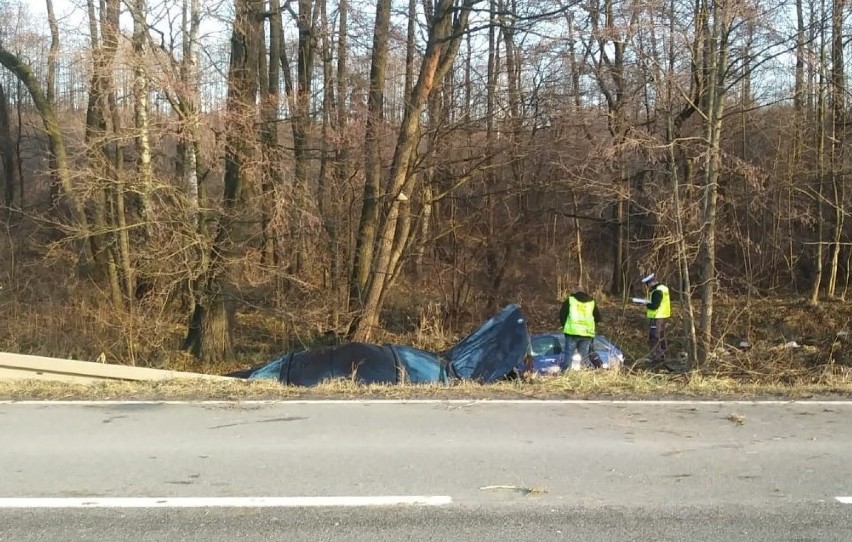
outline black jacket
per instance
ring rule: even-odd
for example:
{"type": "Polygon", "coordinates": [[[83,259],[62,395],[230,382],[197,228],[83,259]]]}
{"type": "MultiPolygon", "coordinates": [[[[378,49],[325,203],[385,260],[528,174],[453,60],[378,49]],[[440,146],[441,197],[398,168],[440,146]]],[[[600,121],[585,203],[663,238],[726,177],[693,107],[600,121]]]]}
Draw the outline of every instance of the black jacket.
{"type": "Polygon", "coordinates": [[[651,294],[650,302],[647,306],[647,310],[657,310],[660,306],[663,299],[663,292],[657,288],[663,284],[657,283],[659,284],[655,284],[651,294]]]}
{"type": "MultiPolygon", "coordinates": [[[[559,315],[559,320],[563,328],[569,315],[569,307],[570,307],[568,298],[567,297],[562,306],[559,315]]],[[[586,293],[581,291],[577,291],[570,295],[574,297],[580,302],[584,303],[595,300],[592,297],[586,293]]],[[[597,304],[595,304],[593,315],[596,325],[602,321],[601,315],[597,304]]]]}

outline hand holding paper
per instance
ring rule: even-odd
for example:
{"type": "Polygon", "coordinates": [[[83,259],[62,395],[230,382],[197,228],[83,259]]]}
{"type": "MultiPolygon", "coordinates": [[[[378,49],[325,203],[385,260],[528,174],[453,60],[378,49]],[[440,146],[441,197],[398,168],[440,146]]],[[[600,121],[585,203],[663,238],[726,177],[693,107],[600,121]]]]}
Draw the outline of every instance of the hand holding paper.
{"type": "Polygon", "coordinates": [[[640,298],[634,297],[630,299],[632,302],[645,305],[649,304],[649,301],[644,298],[640,298]]]}

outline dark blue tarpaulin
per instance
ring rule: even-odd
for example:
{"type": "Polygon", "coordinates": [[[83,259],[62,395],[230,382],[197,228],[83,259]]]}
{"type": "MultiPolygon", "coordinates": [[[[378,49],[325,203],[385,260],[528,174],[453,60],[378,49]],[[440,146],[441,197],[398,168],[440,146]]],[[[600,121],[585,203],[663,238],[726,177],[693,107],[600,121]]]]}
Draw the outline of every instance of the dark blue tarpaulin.
{"type": "Polygon", "coordinates": [[[528,350],[530,340],[525,320],[518,305],[513,304],[506,307],[453,347],[443,354],[449,360],[456,376],[463,379],[468,379],[484,382],[493,382],[506,376],[523,360],[528,350]]]}
{"type": "Polygon", "coordinates": [[[447,382],[451,378],[489,382],[501,379],[510,373],[526,356],[530,341],[524,318],[518,305],[509,305],[449,350],[437,354],[408,346],[392,344],[380,345],[356,342],[339,345],[322,347],[295,353],[286,353],[268,364],[251,370],[237,372],[229,375],[252,379],[276,379],[283,384],[302,386],[315,386],[323,381],[343,378],[366,384],[423,383],[447,382]]]}

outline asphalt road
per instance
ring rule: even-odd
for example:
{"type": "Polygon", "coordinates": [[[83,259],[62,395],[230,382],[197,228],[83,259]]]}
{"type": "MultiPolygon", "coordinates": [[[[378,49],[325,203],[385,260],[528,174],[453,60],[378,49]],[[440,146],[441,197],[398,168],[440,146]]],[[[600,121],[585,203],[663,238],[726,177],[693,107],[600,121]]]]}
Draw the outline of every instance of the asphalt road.
{"type": "Polygon", "coordinates": [[[852,406],[844,404],[496,404],[474,403],[400,404],[124,404],[94,405],[0,404],[0,542],[55,541],[256,541],[281,540],[330,541],[467,540],[816,541],[852,541],[852,506],[836,499],[852,495],[852,406]],[[392,496],[441,497],[447,504],[350,507],[310,507],[289,500],[285,506],[230,505],[198,508],[173,508],[171,503],[195,506],[198,499],[349,497],[367,499],[392,496]],[[88,508],[95,502],[107,507],[128,498],[160,498],[156,508],[88,508]]]}

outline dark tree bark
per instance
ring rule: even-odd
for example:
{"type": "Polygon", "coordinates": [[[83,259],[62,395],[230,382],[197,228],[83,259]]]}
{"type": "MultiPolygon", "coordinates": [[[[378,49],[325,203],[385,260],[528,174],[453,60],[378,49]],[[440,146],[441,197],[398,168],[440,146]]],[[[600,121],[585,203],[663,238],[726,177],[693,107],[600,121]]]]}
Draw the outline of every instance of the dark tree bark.
{"type": "Polygon", "coordinates": [[[221,362],[232,356],[232,343],[230,318],[234,310],[234,301],[227,271],[229,260],[238,247],[232,236],[235,220],[239,218],[242,205],[242,192],[244,184],[244,167],[252,155],[253,142],[258,138],[255,126],[258,89],[258,55],[263,45],[260,41],[262,0],[237,0],[231,40],[231,57],[228,76],[228,93],[226,107],[226,132],[223,210],[217,224],[207,267],[196,284],[195,305],[183,346],[206,364],[221,362]]]}
{"type": "MultiPolygon", "coordinates": [[[[348,27],[349,9],[348,0],[339,0],[338,9],[338,25],[337,66],[335,78],[336,96],[334,126],[336,134],[335,168],[333,178],[334,190],[342,190],[349,178],[351,169],[349,162],[350,147],[346,137],[349,120],[348,109],[349,105],[348,74],[348,27]]],[[[326,228],[328,233],[332,260],[332,286],[335,290],[336,306],[332,309],[334,325],[338,327],[340,313],[349,311],[349,282],[347,278],[352,273],[348,265],[350,251],[344,251],[345,244],[341,241],[341,235],[333,217],[327,217],[326,228]]],[[[329,210],[339,211],[346,204],[338,198],[334,198],[329,210]]]]}
{"type": "Polygon", "coordinates": [[[15,163],[16,151],[11,132],[11,126],[9,116],[9,105],[7,96],[2,85],[0,85],[0,160],[2,160],[2,168],[1,170],[4,188],[4,201],[6,209],[10,216],[14,204],[15,192],[15,163]]]}
{"type": "MultiPolygon", "coordinates": [[[[289,100],[293,141],[294,173],[294,185],[296,199],[308,200],[311,191],[308,179],[310,156],[309,136],[313,122],[310,112],[310,103],[312,88],[314,60],[317,40],[316,36],[317,12],[314,8],[312,0],[298,0],[298,11],[295,15],[298,33],[295,86],[293,82],[282,38],[281,56],[282,66],[285,72],[285,85],[289,100]]],[[[293,229],[294,244],[288,264],[289,273],[297,273],[302,269],[307,249],[303,233],[297,225],[293,229]]],[[[298,208],[291,217],[294,225],[299,223],[298,208]]]]}
{"type": "Polygon", "coordinates": [[[844,51],[844,0],[834,0],[832,6],[831,82],[831,128],[832,132],[830,153],[831,197],[833,212],[833,226],[831,250],[831,260],[829,265],[826,292],[829,297],[834,297],[837,292],[845,213],[844,206],[846,189],[845,184],[845,140],[847,129],[847,124],[845,107],[846,89],[844,51]]]}
{"type": "Polygon", "coordinates": [[[817,95],[816,104],[816,160],[817,178],[816,213],[817,220],[816,229],[816,248],[814,258],[814,275],[811,293],[811,302],[815,304],[819,303],[819,298],[824,272],[825,235],[826,231],[825,220],[825,205],[827,185],[825,161],[825,154],[827,130],[826,93],[826,67],[825,28],[824,13],[822,9],[818,17],[822,21],[819,27],[819,48],[818,69],[819,75],[816,90],[817,95]]]}
{"type": "Polygon", "coordinates": [[[380,148],[380,131],[383,117],[382,113],[387,62],[390,19],[391,0],[377,0],[370,74],[370,82],[367,106],[366,130],[364,147],[365,165],[365,181],[360,218],[353,261],[353,274],[350,286],[350,304],[352,308],[362,309],[364,305],[364,297],[371,270],[379,220],[379,195],[381,187],[382,168],[380,148]]]}
{"type": "MultiPolygon", "coordinates": [[[[56,89],[56,68],[57,58],[60,48],[60,39],[57,19],[54,11],[53,0],[46,0],[46,6],[51,39],[47,62],[47,78],[45,86],[47,100],[54,108],[56,105],[55,93],[56,89]]],[[[53,204],[57,203],[60,196],[61,188],[55,178],[50,187],[50,199],[53,204]]],[[[51,163],[51,170],[56,171],[55,163],[51,163]]],[[[23,187],[22,189],[21,197],[23,197],[23,187]]],[[[21,204],[23,207],[23,200],[21,204]]]]}
{"type": "MultiPolygon", "coordinates": [[[[323,276],[324,287],[332,292],[332,306],[330,307],[332,326],[337,328],[341,308],[340,285],[342,279],[336,221],[336,205],[333,196],[341,194],[336,184],[336,152],[330,139],[337,122],[335,112],[335,91],[337,84],[334,73],[334,49],[331,37],[334,33],[328,14],[326,0],[318,0],[318,8],[320,12],[321,44],[320,52],[322,60],[323,86],[323,106],[321,132],[321,150],[320,169],[317,180],[318,190],[317,199],[319,212],[327,238],[327,257],[330,263],[330,268],[323,276]]],[[[338,139],[342,136],[342,132],[338,132],[338,139]]]]}
{"type": "Polygon", "coordinates": [[[262,258],[265,263],[273,265],[277,263],[277,254],[275,237],[270,228],[270,218],[274,210],[276,186],[280,188],[282,180],[280,165],[282,159],[279,146],[278,127],[280,100],[280,62],[282,42],[280,0],[269,0],[270,23],[269,50],[269,60],[267,65],[265,53],[261,51],[260,57],[263,62],[260,66],[261,84],[263,88],[261,130],[261,137],[263,164],[261,187],[263,198],[261,214],[263,241],[262,258]]]}
{"type": "Polygon", "coordinates": [[[108,145],[109,85],[112,57],[112,44],[102,43],[109,33],[109,19],[105,5],[101,5],[100,18],[94,0],[87,0],[87,4],[92,60],[92,66],[87,105],[85,137],[87,165],[91,173],[90,178],[96,183],[91,189],[95,196],[93,208],[94,234],[91,239],[95,268],[98,274],[106,277],[112,302],[115,307],[122,307],[124,299],[119,272],[118,248],[114,240],[111,210],[114,208],[113,180],[115,175],[108,145]]]}

